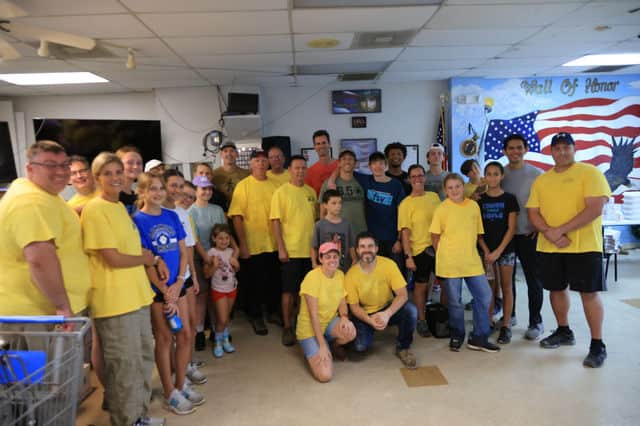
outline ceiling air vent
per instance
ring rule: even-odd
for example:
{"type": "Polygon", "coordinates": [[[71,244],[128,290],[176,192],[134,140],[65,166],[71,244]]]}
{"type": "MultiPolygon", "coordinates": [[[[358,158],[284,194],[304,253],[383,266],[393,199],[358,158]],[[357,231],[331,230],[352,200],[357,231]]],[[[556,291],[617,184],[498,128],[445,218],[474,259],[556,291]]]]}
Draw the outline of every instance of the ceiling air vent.
{"type": "Polygon", "coordinates": [[[628,67],[632,65],[607,65],[605,66],[599,66],[586,70],[582,71],[582,73],[601,73],[612,72],[620,70],[628,67]]]}
{"type": "Polygon", "coordinates": [[[338,80],[343,81],[365,81],[374,80],[378,77],[379,73],[345,73],[338,76],[338,80]]]}
{"type": "Polygon", "coordinates": [[[366,32],[356,33],[350,48],[353,49],[368,49],[381,48],[402,47],[408,45],[418,31],[416,30],[406,30],[402,31],[374,32],[366,32]]]}

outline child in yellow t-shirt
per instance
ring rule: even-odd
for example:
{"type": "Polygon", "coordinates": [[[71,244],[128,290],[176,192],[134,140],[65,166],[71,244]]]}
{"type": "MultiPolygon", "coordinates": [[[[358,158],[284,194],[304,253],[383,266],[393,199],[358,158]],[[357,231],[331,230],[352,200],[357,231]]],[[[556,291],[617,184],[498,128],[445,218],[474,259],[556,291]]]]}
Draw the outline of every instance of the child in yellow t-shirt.
{"type": "Polygon", "coordinates": [[[495,353],[501,349],[487,340],[490,333],[488,313],[491,291],[484,273],[483,265],[477,250],[478,237],[484,232],[480,210],[476,202],[464,197],[463,188],[464,182],[460,175],[453,173],[446,176],[443,184],[447,198],[435,211],[430,228],[432,243],[436,251],[436,275],[445,278],[449,313],[449,323],[451,335],[449,346],[452,351],[459,351],[465,337],[464,316],[464,307],[461,300],[461,287],[463,277],[474,299],[473,308],[474,329],[467,343],[469,349],[495,353]]]}

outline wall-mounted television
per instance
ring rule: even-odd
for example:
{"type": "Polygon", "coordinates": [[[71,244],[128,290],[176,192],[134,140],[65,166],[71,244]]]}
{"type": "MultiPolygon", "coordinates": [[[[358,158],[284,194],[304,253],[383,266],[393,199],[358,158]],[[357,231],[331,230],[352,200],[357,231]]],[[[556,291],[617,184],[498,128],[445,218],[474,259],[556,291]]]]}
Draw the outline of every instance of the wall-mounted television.
{"type": "Polygon", "coordinates": [[[160,120],[101,120],[45,118],[33,120],[35,140],[52,140],[60,143],[65,147],[69,155],[81,155],[87,157],[91,162],[97,154],[103,151],[114,151],[125,145],[131,145],[137,147],[140,151],[144,162],[154,159],[162,159],[160,120]]]}
{"type": "Polygon", "coordinates": [[[377,138],[359,138],[357,139],[341,139],[341,151],[348,149],[354,152],[356,159],[356,171],[365,174],[371,174],[368,164],[369,156],[373,153],[377,151],[377,138]]]}
{"type": "Polygon", "coordinates": [[[368,89],[366,90],[340,90],[332,91],[332,114],[348,114],[371,113],[381,113],[381,89],[368,89]]]}
{"type": "Polygon", "coordinates": [[[0,187],[3,187],[17,178],[17,174],[8,123],[6,122],[0,122],[0,187]]]}

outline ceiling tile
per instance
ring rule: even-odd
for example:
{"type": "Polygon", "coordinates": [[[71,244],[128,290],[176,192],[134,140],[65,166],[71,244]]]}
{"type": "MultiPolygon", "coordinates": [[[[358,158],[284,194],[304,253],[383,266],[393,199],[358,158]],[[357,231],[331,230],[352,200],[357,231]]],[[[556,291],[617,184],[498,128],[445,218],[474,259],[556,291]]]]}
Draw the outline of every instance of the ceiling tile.
{"type": "Polygon", "coordinates": [[[171,88],[209,86],[212,84],[204,80],[162,80],[158,81],[152,80],[140,80],[136,81],[131,81],[123,82],[122,85],[128,88],[137,90],[144,89],[171,88]]]}
{"type": "Polygon", "coordinates": [[[265,11],[263,12],[236,12],[214,13],[184,13],[178,14],[174,13],[160,14],[154,13],[138,15],[154,32],[161,36],[171,36],[182,37],[216,35],[249,35],[272,34],[289,34],[289,24],[287,11],[265,11]]]}
{"type": "Polygon", "coordinates": [[[323,51],[334,50],[349,49],[354,37],[354,33],[319,33],[317,34],[295,34],[294,37],[296,51],[323,51]],[[338,45],[330,49],[312,48],[307,45],[307,42],[318,39],[334,39],[339,41],[338,45]]]}
{"type": "Polygon", "coordinates": [[[176,70],[141,70],[137,69],[133,70],[127,70],[126,69],[119,71],[104,71],[99,74],[108,80],[112,80],[124,83],[132,81],[186,81],[198,81],[203,80],[193,71],[188,69],[176,70]]]}
{"type": "Polygon", "coordinates": [[[117,0],[85,0],[81,1],[73,0],[20,0],[15,2],[30,15],[28,16],[45,16],[68,15],[102,14],[123,13],[128,12],[117,0]]]}
{"type": "Polygon", "coordinates": [[[389,61],[395,59],[402,50],[401,48],[387,48],[383,49],[362,49],[346,50],[324,51],[312,51],[298,52],[296,55],[296,64],[300,65],[323,64],[355,63],[364,62],[389,61]]]}
{"type": "Polygon", "coordinates": [[[399,61],[393,62],[387,71],[410,72],[419,72],[433,70],[465,69],[466,69],[476,66],[486,60],[482,58],[461,58],[463,59],[445,60],[406,61],[399,61]]]}
{"type": "Polygon", "coordinates": [[[212,68],[231,71],[236,70],[284,72],[288,72],[293,62],[293,56],[289,53],[274,53],[270,54],[225,55],[209,56],[197,56],[187,57],[186,60],[193,66],[197,68],[212,68]]]}
{"type": "Polygon", "coordinates": [[[602,48],[610,45],[612,43],[573,43],[569,46],[559,43],[536,44],[530,45],[527,43],[517,45],[500,54],[500,58],[529,58],[552,57],[563,57],[567,58],[574,57],[589,53],[595,52],[602,48]]]}
{"type": "Polygon", "coordinates": [[[240,1],[236,0],[182,0],[178,2],[174,0],[121,0],[127,7],[136,12],[196,12],[219,11],[237,11],[260,10],[287,10],[287,0],[244,0],[240,1]]]}
{"type": "Polygon", "coordinates": [[[295,33],[359,32],[372,31],[391,31],[421,28],[437,10],[437,6],[410,6],[408,7],[382,7],[360,8],[312,9],[294,9],[292,13],[293,19],[293,28],[295,33]]]}
{"type": "Polygon", "coordinates": [[[443,30],[427,29],[420,31],[412,42],[410,46],[458,46],[481,45],[500,45],[516,43],[527,38],[540,29],[537,27],[522,27],[524,28],[502,29],[484,29],[466,30],[462,29],[454,30],[443,30]]]}
{"type": "Polygon", "coordinates": [[[40,86],[19,86],[0,81],[0,96],[13,96],[34,95],[43,94],[45,93],[40,86]]]}
{"type": "Polygon", "coordinates": [[[443,47],[409,47],[402,53],[398,59],[403,61],[440,59],[441,60],[453,60],[461,58],[488,58],[497,56],[510,47],[509,46],[469,46],[465,47],[461,46],[443,47]]]}
{"type": "Polygon", "coordinates": [[[537,27],[551,24],[563,16],[579,7],[579,3],[544,3],[542,4],[533,4],[515,5],[511,4],[501,5],[444,6],[440,8],[428,25],[429,29],[455,29],[462,28],[466,29],[479,28],[508,28],[537,27]],[[526,19],[530,17],[535,19],[526,19]]]}
{"type": "Polygon", "coordinates": [[[640,11],[633,14],[628,13],[628,11],[640,7],[640,3],[636,0],[630,1],[623,1],[619,0],[613,1],[598,1],[587,4],[572,13],[570,18],[572,22],[580,23],[581,25],[590,24],[596,25],[613,24],[632,25],[637,24],[640,19],[640,11]]]}
{"type": "Polygon", "coordinates": [[[267,53],[284,52],[291,52],[291,41],[289,35],[263,35],[261,36],[197,37],[165,38],[165,41],[179,54],[185,56],[201,56],[221,54],[267,53]]]}
{"type": "Polygon", "coordinates": [[[249,82],[254,82],[259,78],[264,78],[276,76],[279,74],[269,73],[264,73],[241,71],[225,71],[205,69],[198,69],[198,71],[213,83],[223,85],[230,85],[240,81],[249,82]]]}
{"type": "Polygon", "coordinates": [[[622,41],[637,36],[640,32],[640,25],[619,25],[603,31],[596,31],[593,25],[583,25],[567,27],[563,24],[562,26],[555,25],[547,28],[529,38],[526,42],[532,44],[536,43],[545,45],[549,45],[549,42],[557,43],[561,43],[570,48],[574,42],[579,43],[609,43],[617,41],[622,41]]]}
{"type": "Polygon", "coordinates": [[[398,72],[386,71],[379,79],[380,81],[389,82],[402,82],[411,81],[434,80],[443,80],[460,75],[466,70],[456,69],[452,69],[450,70],[414,72],[398,72]]]}
{"type": "Polygon", "coordinates": [[[44,86],[44,90],[47,94],[62,95],[89,94],[100,93],[121,93],[130,91],[126,88],[114,83],[101,83],[99,84],[81,84],[59,85],[44,86]]]}
{"type": "Polygon", "coordinates": [[[56,17],[20,18],[19,21],[31,25],[40,26],[49,29],[102,39],[119,38],[149,37],[153,35],[139,22],[132,15],[119,14],[115,15],[93,15],[56,17]]]}
{"type": "Polygon", "coordinates": [[[0,73],[30,73],[60,72],[79,71],[76,67],[63,61],[43,58],[22,58],[14,60],[0,62],[0,73]]]}
{"type": "Polygon", "coordinates": [[[101,40],[100,43],[103,47],[117,55],[125,57],[127,56],[127,48],[133,48],[137,59],[144,56],[156,56],[154,57],[174,55],[173,54],[170,49],[165,46],[159,38],[130,38],[128,39],[109,39],[101,40]]]}
{"type": "MultiPolygon", "coordinates": [[[[83,70],[94,72],[99,72],[126,71],[130,72],[133,70],[126,70],[125,62],[124,58],[120,60],[115,60],[111,59],[107,60],[80,60],[66,61],[69,63],[83,70]]],[[[150,60],[159,59],[168,59],[166,58],[138,58],[136,61],[137,66],[136,70],[150,71],[155,70],[172,70],[189,69],[184,63],[179,65],[166,63],[162,64],[156,64],[142,63],[150,60]]]]}

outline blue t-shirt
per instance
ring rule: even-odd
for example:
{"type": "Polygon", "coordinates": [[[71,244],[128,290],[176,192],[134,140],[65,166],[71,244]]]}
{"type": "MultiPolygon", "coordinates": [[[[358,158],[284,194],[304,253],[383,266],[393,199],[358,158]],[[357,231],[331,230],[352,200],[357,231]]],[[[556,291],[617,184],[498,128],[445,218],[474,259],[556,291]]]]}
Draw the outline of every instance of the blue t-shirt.
{"type": "MultiPolygon", "coordinates": [[[[172,285],[176,281],[180,265],[180,254],[178,241],[185,239],[186,235],[177,213],[163,208],[160,215],[152,215],[139,211],[132,217],[139,231],[143,248],[150,250],[156,255],[161,257],[166,264],[169,270],[169,276],[168,285],[172,285]]],[[[158,292],[158,289],[152,285],[153,291],[158,292]]]]}
{"type": "Polygon", "coordinates": [[[366,218],[368,230],[380,241],[392,242],[398,239],[397,223],[398,215],[398,207],[400,203],[406,196],[402,185],[397,179],[392,179],[388,182],[377,182],[372,175],[366,175],[354,172],[354,176],[363,188],[366,196],[365,203],[366,218]]]}

